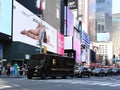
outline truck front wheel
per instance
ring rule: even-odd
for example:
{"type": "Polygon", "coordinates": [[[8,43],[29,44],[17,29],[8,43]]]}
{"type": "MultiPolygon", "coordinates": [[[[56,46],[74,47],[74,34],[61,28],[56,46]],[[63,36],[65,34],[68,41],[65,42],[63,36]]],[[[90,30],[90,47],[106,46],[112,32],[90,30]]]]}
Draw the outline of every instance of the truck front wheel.
{"type": "Polygon", "coordinates": [[[41,79],[45,79],[46,77],[44,73],[41,75],[41,79]]]}

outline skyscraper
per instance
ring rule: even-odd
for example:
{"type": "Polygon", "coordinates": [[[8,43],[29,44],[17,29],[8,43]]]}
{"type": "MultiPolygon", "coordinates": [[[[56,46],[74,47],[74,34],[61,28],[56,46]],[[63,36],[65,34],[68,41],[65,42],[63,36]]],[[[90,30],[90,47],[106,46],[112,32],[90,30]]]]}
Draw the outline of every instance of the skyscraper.
{"type": "Polygon", "coordinates": [[[116,58],[118,58],[120,54],[120,46],[119,48],[120,44],[120,13],[116,13],[118,14],[113,14],[113,29],[112,27],[113,31],[111,32],[111,36],[113,37],[111,37],[113,44],[113,54],[114,54],[116,58]]]}
{"type": "Polygon", "coordinates": [[[107,42],[111,40],[110,36],[111,38],[110,34],[112,27],[112,0],[90,0],[89,5],[89,10],[90,8],[89,13],[89,28],[90,32],[92,32],[93,34],[90,33],[90,40],[93,41],[102,42],[106,42],[107,40],[107,42]]]}
{"type": "MultiPolygon", "coordinates": [[[[105,60],[111,60],[111,56],[110,56],[112,53],[112,46],[111,39],[112,23],[112,0],[90,0],[89,3],[89,29],[90,41],[96,43],[98,50],[99,51],[96,51],[100,53],[96,53],[99,55],[103,58],[103,62],[105,60]],[[101,50],[105,50],[106,51],[102,51],[101,53],[101,50]],[[102,49],[101,47],[102,44],[102,49]]],[[[93,46],[95,47],[94,44],[93,46]]]]}
{"type": "Polygon", "coordinates": [[[97,36],[96,40],[99,41],[110,41],[110,34],[112,27],[112,0],[96,0],[96,32],[97,36]],[[100,35],[101,36],[105,37],[101,39],[100,35]]]}

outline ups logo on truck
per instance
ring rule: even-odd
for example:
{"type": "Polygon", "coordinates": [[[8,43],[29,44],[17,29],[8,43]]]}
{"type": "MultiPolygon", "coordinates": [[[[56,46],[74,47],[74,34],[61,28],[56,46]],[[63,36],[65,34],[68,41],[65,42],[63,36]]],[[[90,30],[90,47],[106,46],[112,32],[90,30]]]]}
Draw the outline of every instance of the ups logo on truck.
{"type": "Polygon", "coordinates": [[[56,59],[52,59],[52,64],[55,65],[56,65],[56,59]]]}

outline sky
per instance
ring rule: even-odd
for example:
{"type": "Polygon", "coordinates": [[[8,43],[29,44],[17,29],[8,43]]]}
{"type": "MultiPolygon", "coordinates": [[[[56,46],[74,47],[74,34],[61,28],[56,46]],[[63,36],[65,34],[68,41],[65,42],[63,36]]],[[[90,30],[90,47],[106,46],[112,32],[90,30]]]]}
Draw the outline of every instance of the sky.
{"type": "Polygon", "coordinates": [[[120,13],[120,0],[112,0],[112,14],[119,13],[120,13]]]}

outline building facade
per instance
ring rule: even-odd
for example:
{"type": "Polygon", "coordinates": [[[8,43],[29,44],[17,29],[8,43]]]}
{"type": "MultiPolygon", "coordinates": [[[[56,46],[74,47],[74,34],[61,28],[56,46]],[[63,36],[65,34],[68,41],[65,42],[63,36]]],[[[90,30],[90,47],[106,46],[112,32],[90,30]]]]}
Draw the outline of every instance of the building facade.
{"type": "MultiPolygon", "coordinates": [[[[112,59],[112,57],[108,55],[110,54],[108,53],[112,53],[112,49],[111,45],[113,44],[108,44],[106,43],[111,43],[111,39],[112,23],[112,0],[90,0],[89,3],[89,10],[90,8],[89,13],[89,32],[91,44],[92,44],[92,42],[99,44],[101,44],[97,46],[101,46],[101,45],[104,47],[96,47],[98,48],[98,52],[95,53],[102,56],[100,57],[103,57],[103,61],[105,59],[109,59],[108,61],[112,59]],[[106,54],[103,52],[100,51],[105,49],[104,48],[110,49],[104,52],[106,52],[106,54]],[[105,45],[106,44],[108,45],[105,45]]],[[[92,48],[92,50],[94,46],[95,47],[94,45],[92,48]]]]}
{"type": "MultiPolygon", "coordinates": [[[[51,43],[43,43],[44,46],[48,45],[47,50],[48,53],[64,55],[64,36],[65,35],[61,34],[61,25],[61,18],[65,18],[61,15],[61,11],[62,11],[65,9],[61,10],[61,9],[64,4],[61,4],[63,3],[62,0],[57,0],[53,2],[44,0],[23,0],[25,1],[19,0],[3,0],[5,1],[0,0],[0,62],[5,61],[4,64],[5,66],[9,61],[12,65],[14,62],[12,61],[19,62],[23,61],[25,60],[30,58],[28,57],[32,54],[35,54],[40,53],[39,49],[39,42],[37,38],[37,40],[33,37],[35,34],[31,36],[29,32],[36,30],[37,27],[41,26],[46,28],[47,34],[51,43]],[[41,6],[40,1],[42,1],[42,5],[41,6]],[[8,8],[5,7],[7,4],[8,8]],[[27,30],[27,34],[25,34],[26,32],[27,30]]],[[[35,35],[39,35],[41,33],[39,31],[39,34],[38,33],[35,35]]],[[[64,20],[62,23],[63,24],[64,20]]]]}
{"type": "Polygon", "coordinates": [[[101,41],[105,42],[103,41],[107,42],[111,40],[110,32],[112,31],[112,0],[90,0],[89,5],[89,10],[90,8],[89,13],[89,22],[90,40],[92,41],[103,42],[101,41]],[[91,32],[93,32],[93,34],[90,33],[91,32]],[[105,38],[101,38],[101,36],[103,37],[105,38]],[[105,36],[107,37],[104,37],[105,36]]]}
{"type": "Polygon", "coordinates": [[[112,18],[113,25],[112,29],[114,30],[111,32],[111,36],[113,37],[111,37],[113,44],[113,53],[115,56],[115,58],[118,58],[120,55],[120,13],[116,13],[118,14],[113,14],[113,20],[112,18]]]}

